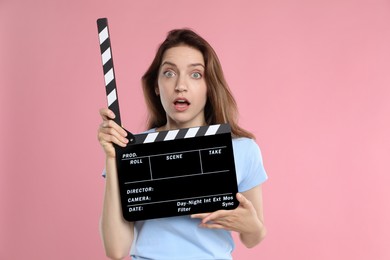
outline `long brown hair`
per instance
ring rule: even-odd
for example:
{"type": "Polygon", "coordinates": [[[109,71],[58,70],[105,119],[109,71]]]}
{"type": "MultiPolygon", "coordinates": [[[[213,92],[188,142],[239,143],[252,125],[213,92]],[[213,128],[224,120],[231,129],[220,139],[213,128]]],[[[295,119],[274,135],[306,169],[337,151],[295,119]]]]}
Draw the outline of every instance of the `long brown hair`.
{"type": "Polygon", "coordinates": [[[158,86],[158,75],[163,56],[166,50],[181,45],[186,45],[194,48],[200,51],[203,55],[205,63],[205,79],[207,87],[207,99],[204,111],[206,123],[210,125],[215,124],[229,123],[230,124],[233,137],[243,137],[254,138],[253,134],[238,126],[238,111],[236,102],[225,79],[221,65],[216,53],[207,41],[190,29],[177,29],[169,32],[166,39],[159,47],[152,63],[142,78],[142,83],[144,95],[149,114],[148,116],[147,127],[150,128],[160,127],[166,124],[167,120],[165,111],[161,103],[160,97],[156,95],[155,90],[158,86]]]}

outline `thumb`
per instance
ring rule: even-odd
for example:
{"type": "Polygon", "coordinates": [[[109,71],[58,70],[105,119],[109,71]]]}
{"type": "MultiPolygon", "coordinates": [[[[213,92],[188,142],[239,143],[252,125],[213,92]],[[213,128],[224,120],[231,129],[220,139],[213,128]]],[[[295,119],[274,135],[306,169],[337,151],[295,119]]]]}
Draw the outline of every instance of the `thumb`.
{"type": "Polygon", "coordinates": [[[237,192],[236,197],[240,205],[244,207],[248,207],[250,203],[245,197],[245,196],[240,193],[238,193],[237,192]]]}

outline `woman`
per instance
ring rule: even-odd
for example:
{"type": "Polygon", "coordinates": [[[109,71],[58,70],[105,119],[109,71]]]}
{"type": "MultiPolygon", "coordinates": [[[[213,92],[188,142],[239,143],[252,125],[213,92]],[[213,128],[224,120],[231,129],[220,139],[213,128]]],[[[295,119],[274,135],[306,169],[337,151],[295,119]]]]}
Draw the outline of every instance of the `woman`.
{"type": "Polygon", "coordinates": [[[215,212],[133,222],[128,222],[123,219],[121,209],[113,143],[123,147],[128,143],[126,132],[112,120],[116,116],[107,107],[99,110],[103,121],[98,130],[98,138],[106,155],[106,181],[102,215],[100,224],[102,238],[107,256],[113,259],[121,259],[130,254],[133,259],[230,259],[234,246],[230,231],[238,232],[242,243],[248,248],[256,246],[264,238],[266,231],[264,224],[263,213],[261,183],[267,179],[262,163],[261,154],[252,134],[237,125],[237,106],[224,78],[221,66],[216,54],[210,45],[192,30],[183,29],[170,31],[165,41],[161,44],[151,65],[142,78],[143,91],[149,112],[148,125],[149,132],[216,124],[229,123],[232,129],[233,147],[239,192],[236,196],[240,206],[233,210],[219,210],[215,212]]]}

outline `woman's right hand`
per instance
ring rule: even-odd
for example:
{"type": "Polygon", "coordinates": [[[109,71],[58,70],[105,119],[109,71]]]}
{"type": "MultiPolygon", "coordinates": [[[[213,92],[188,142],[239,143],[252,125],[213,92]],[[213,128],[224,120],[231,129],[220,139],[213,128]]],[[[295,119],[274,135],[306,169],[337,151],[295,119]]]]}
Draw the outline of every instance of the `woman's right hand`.
{"type": "Polygon", "coordinates": [[[110,109],[106,108],[102,108],[99,112],[101,117],[103,121],[100,125],[98,131],[98,139],[107,157],[115,158],[115,150],[113,145],[114,143],[122,147],[126,147],[128,140],[126,137],[127,133],[123,128],[113,121],[115,115],[110,109]]]}

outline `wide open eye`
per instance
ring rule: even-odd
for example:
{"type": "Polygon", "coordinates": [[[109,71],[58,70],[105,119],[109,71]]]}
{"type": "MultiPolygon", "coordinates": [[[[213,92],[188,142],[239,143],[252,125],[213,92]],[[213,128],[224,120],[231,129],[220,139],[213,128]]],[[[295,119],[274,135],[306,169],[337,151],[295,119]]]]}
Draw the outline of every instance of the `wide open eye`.
{"type": "Polygon", "coordinates": [[[176,75],[173,71],[169,70],[168,70],[164,72],[163,71],[163,75],[168,78],[171,78],[175,76],[176,75]]]}
{"type": "Polygon", "coordinates": [[[197,79],[201,79],[202,78],[202,74],[198,72],[193,72],[191,75],[192,78],[197,79]]]}

